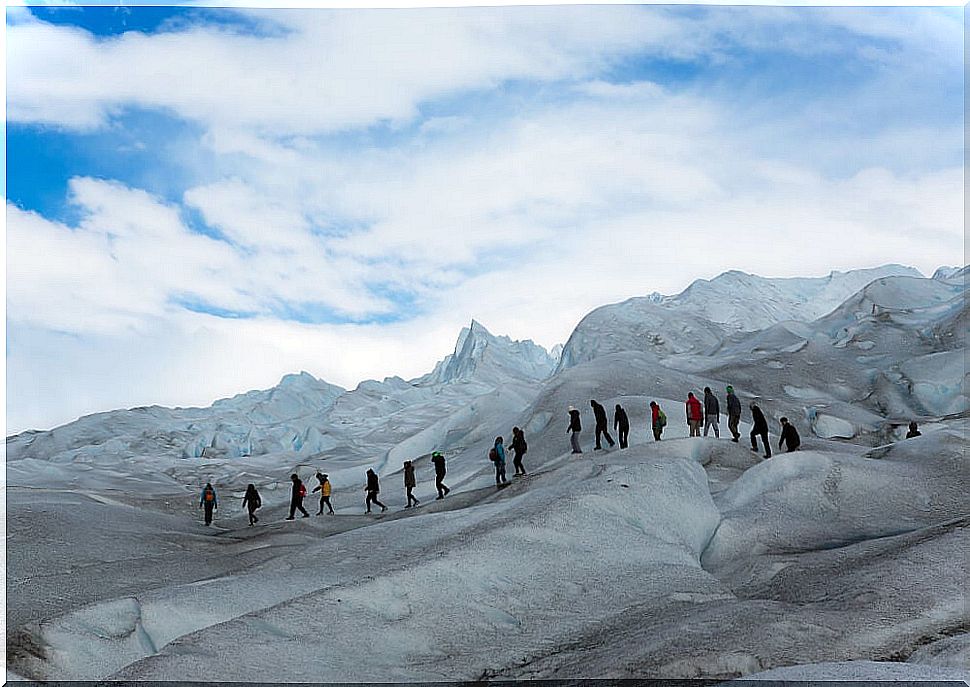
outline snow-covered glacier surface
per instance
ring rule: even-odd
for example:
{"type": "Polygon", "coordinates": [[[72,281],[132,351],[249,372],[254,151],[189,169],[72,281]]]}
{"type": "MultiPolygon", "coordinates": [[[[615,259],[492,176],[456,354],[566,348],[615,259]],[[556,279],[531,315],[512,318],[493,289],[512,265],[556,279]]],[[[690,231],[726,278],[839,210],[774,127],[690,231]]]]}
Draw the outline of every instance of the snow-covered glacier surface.
{"type": "Polygon", "coordinates": [[[670,297],[651,296],[599,308],[581,321],[565,346],[555,351],[493,335],[475,321],[459,334],[455,350],[423,378],[369,381],[347,391],[304,373],[286,376],[277,387],[219,401],[208,408],[141,408],[96,414],[48,432],[26,432],[7,439],[7,642],[9,675],[48,679],[242,680],[319,682],[632,677],[794,680],[970,679],[970,459],[967,454],[966,269],[945,268],[927,280],[909,268],[890,266],[815,279],[774,280],[731,272],[670,297]],[[732,443],[722,415],[720,438],[688,438],[683,398],[710,385],[722,401],[726,384],[733,384],[744,404],[741,443],[732,443]],[[337,515],[285,521],[292,471],[312,485],[315,470],[329,473],[337,515]],[[509,437],[513,424],[526,430],[528,475],[497,491],[486,455],[495,435],[509,437]],[[589,399],[626,407],[632,425],[630,449],[593,451],[589,399]],[[774,457],[749,451],[749,401],[758,401],[769,420],[774,457]],[[371,466],[380,474],[386,514],[363,514],[363,472],[371,466]],[[208,480],[215,484],[221,502],[212,528],[199,523],[199,488],[208,480]],[[448,458],[448,497],[436,501],[429,452],[442,449],[448,458]],[[248,528],[240,500],[248,482],[258,485],[264,501],[258,526],[248,528]],[[402,462],[416,460],[420,506],[404,510],[402,462]],[[777,450],[778,417],[789,417],[802,434],[802,451],[777,450]],[[569,455],[566,407],[582,409],[582,456],[569,455]],[[649,400],[658,400],[670,420],[662,442],[654,442],[647,423],[649,400]],[[903,439],[909,420],[919,421],[922,437],[903,439]]]}

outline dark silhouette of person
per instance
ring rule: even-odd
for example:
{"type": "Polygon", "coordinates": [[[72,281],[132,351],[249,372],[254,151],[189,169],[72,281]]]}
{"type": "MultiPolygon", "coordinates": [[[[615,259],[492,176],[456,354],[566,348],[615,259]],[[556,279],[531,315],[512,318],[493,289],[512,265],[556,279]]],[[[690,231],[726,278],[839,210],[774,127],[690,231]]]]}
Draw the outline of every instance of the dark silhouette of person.
{"type": "Polygon", "coordinates": [[[703,407],[700,401],[696,398],[692,392],[689,392],[686,404],[686,413],[687,423],[689,427],[689,437],[701,437],[701,424],[703,421],[703,407]]]}
{"type": "Polygon", "coordinates": [[[659,405],[656,401],[650,401],[651,415],[651,427],[655,441],[660,441],[663,430],[666,424],[666,417],[659,405]]]}
{"type": "Polygon", "coordinates": [[[765,417],[759,406],[755,403],[750,403],[750,407],[752,414],[753,427],[750,433],[751,444],[752,444],[751,450],[757,453],[757,437],[760,436],[765,450],[765,458],[771,458],[771,450],[768,438],[768,425],[765,417]]]}
{"type": "Polygon", "coordinates": [[[446,474],[446,460],[441,452],[433,451],[431,457],[431,461],[435,469],[436,481],[436,488],[438,492],[437,500],[443,499],[451,490],[444,484],[443,480],[446,474]]]}
{"type": "Polygon", "coordinates": [[[909,439],[921,436],[921,432],[918,430],[918,426],[915,421],[911,421],[908,426],[908,431],[905,438],[909,439]]]}
{"type": "Polygon", "coordinates": [[[582,429],[581,427],[580,414],[579,410],[570,405],[568,409],[570,419],[567,433],[571,433],[570,440],[572,450],[572,454],[581,454],[582,452],[579,441],[579,435],[582,429]]]}
{"type": "Polygon", "coordinates": [[[289,515],[285,520],[294,520],[295,511],[299,510],[304,518],[309,517],[309,514],[303,506],[303,500],[306,495],[306,487],[300,479],[297,474],[293,473],[290,478],[292,483],[290,510],[289,515]]]}
{"type": "Polygon", "coordinates": [[[728,385],[726,389],[727,393],[728,428],[732,435],[732,442],[739,443],[740,434],[738,427],[740,421],[742,410],[741,404],[734,392],[733,386],[728,385]]]}
{"type": "Polygon", "coordinates": [[[709,386],[704,388],[704,429],[703,433],[705,437],[708,435],[709,429],[713,428],[715,438],[719,438],[719,402],[709,386]]]}
{"type": "Polygon", "coordinates": [[[403,475],[407,498],[407,504],[404,508],[409,508],[413,505],[419,505],[419,500],[413,496],[413,490],[416,485],[415,469],[412,461],[407,459],[404,463],[403,475]]]}
{"type": "Polygon", "coordinates": [[[204,523],[207,527],[211,524],[213,516],[213,510],[218,508],[216,492],[211,484],[207,482],[200,495],[200,506],[204,511],[204,523]]]}
{"type": "Polygon", "coordinates": [[[512,432],[512,441],[510,445],[513,452],[513,465],[515,469],[514,475],[527,475],[526,471],[523,466],[522,459],[528,449],[527,443],[524,435],[524,431],[518,427],[513,427],[512,432]]]}
{"type": "Polygon", "coordinates": [[[624,449],[628,447],[628,441],[630,426],[628,417],[626,411],[622,408],[620,404],[616,404],[614,412],[614,428],[617,433],[620,449],[624,449]]]}
{"type": "Polygon", "coordinates": [[[381,507],[383,513],[388,508],[378,500],[378,496],[380,489],[378,476],[372,469],[368,469],[366,474],[367,476],[367,482],[365,487],[366,495],[365,503],[366,507],[366,513],[371,513],[371,505],[372,503],[381,507]]]}
{"type": "Polygon", "coordinates": [[[327,506],[329,514],[334,514],[334,510],[331,504],[330,499],[332,488],[327,474],[323,474],[318,471],[316,474],[319,484],[313,488],[313,492],[320,491],[320,501],[317,516],[322,515],[324,506],[327,506]]]}
{"type": "Polygon", "coordinates": [[[782,427],[778,449],[781,449],[784,444],[788,453],[799,449],[800,443],[800,437],[795,427],[789,422],[787,417],[782,417],[780,420],[782,427]]]}
{"type": "Polygon", "coordinates": [[[595,443],[594,450],[602,450],[601,441],[601,435],[605,437],[610,447],[614,446],[615,442],[608,432],[608,424],[607,415],[604,407],[596,401],[591,399],[590,404],[593,410],[595,421],[595,443]]]}
{"type": "Polygon", "coordinates": [[[247,489],[243,499],[243,505],[247,508],[249,520],[249,526],[253,526],[258,522],[258,518],[255,514],[256,510],[261,507],[261,498],[254,484],[251,483],[247,485],[247,489]]]}

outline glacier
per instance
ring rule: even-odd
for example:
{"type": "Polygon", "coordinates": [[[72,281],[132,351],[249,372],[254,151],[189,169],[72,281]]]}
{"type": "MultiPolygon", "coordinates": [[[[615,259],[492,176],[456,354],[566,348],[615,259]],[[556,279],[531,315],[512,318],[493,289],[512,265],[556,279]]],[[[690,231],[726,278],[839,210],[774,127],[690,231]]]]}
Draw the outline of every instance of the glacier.
{"type": "Polygon", "coordinates": [[[99,413],[49,431],[7,437],[7,676],[37,679],[207,680],[345,682],[608,678],[897,679],[970,680],[970,558],[970,461],[966,449],[970,404],[966,368],[966,268],[942,268],[928,279],[909,267],[889,265],[814,278],[768,279],[735,271],[694,283],[676,297],[653,294],[598,308],[581,320],[566,343],[553,349],[494,335],[476,320],[459,333],[454,350],[423,377],[364,381],[350,391],[302,373],[285,376],[274,389],[246,392],[202,408],[145,407],[99,413]],[[684,398],[710,385],[722,401],[730,383],[744,404],[740,443],[729,442],[723,413],[721,438],[687,438],[684,398]],[[292,471],[312,485],[315,470],[329,473],[337,515],[284,522],[292,471]],[[776,444],[779,417],[788,416],[802,433],[803,449],[764,460],[747,445],[752,399],[764,409],[776,444]],[[497,491],[486,450],[515,424],[527,432],[526,476],[497,491]],[[630,449],[593,451],[589,399],[625,407],[631,422],[630,449]],[[381,475],[385,514],[363,514],[363,472],[371,466],[381,475]],[[213,527],[203,528],[197,515],[199,487],[213,482],[221,500],[213,527]],[[264,503],[258,526],[250,529],[240,503],[247,482],[258,484],[264,503]],[[449,496],[436,501],[429,455],[435,449],[447,455],[449,496]],[[403,510],[402,461],[415,460],[420,507],[403,510]],[[569,455],[566,407],[582,409],[582,456],[569,455]],[[649,401],[658,401],[670,420],[661,442],[654,442],[649,426],[649,401]],[[923,436],[903,439],[910,420],[918,421],[923,436]]]}

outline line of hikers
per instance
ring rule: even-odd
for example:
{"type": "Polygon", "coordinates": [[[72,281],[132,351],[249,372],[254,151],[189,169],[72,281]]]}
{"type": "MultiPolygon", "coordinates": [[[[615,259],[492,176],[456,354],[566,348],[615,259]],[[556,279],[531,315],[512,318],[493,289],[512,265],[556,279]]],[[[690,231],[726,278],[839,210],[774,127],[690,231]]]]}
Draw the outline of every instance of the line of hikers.
{"type": "MultiPolygon", "coordinates": [[[[719,438],[720,404],[710,387],[705,387],[703,402],[689,391],[685,406],[689,437],[700,437],[702,424],[705,438],[713,428],[715,438],[719,438]]],[[[752,413],[751,450],[758,452],[757,438],[761,438],[766,458],[771,458],[771,449],[768,438],[769,430],[766,418],[758,405],[753,402],[748,405],[752,413]]],[[[601,438],[605,438],[610,448],[617,444],[609,433],[607,412],[602,404],[591,398],[590,403],[594,414],[595,426],[594,432],[595,442],[594,450],[602,450],[601,438]]],[[[727,397],[728,428],[732,435],[732,441],[738,443],[741,435],[738,429],[742,411],[741,403],[730,384],[726,387],[727,397]]],[[[615,405],[613,427],[617,431],[620,449],[628,448],[630,425],[628,415],[619,403],[615,405]]],[[[567,429],[573,454],[583,453],[578,436],[582,431],[580,411],[572,406],[568,406],[569,422],[567,429]]],[[[779,449],[784,445],[789,452],[799,449],[800,437],[796,429],[785,416],[780,419],[782,427],[779,444],[779,449]]],[[[660,441],[668,418],[655,400],[649,403],[651,414],[651,427],[655,441],[660,441]]]]}
{"type": "MultiPolygon", "coordinates": [[[[703,403],[689,391],[685,406],[689,437],[700,437],[702,424],[705,438],[713,428],[715,438],[719,438],[720,404],[710,387],[705,387],[703,403]]],[[[759,436],[767,459],[772,457],[767,419],[757,403],[751,401],[752,428],[750,434],[751,450],[757,453],[759,436]]],[[[503,437],[497,436],[487,455],[495,469],[496,488],[503,488],[510,483],[506,475],[507,454],[503,437]]],[[[602,450],[601,438],[605,438],[610,447],[617,445],[608,430],[608,420],[605,408],[592,398],[590,402],[595,420],[595,450],[602,450]]],[[[731,385],[726,387],[728,428],[732,435],[731,441],[738,443],[741,435],[738,429],[743,408],[731,385]]],[[[513,426],[510,445],[513,455],[514,477],[527,475],[522,460],[528,448],[523,429],[513,426]]],[[[296,473],[289,476],[292,484],[288,520],[293,520],[297,510],[306,518],[310,515],[302,505],[308,490],[296,473]]],[[[365,498],[365,513],[372,513],[371,505],[379,506],[384,513],[388,508],[379,499],[380,486],[379,477],[372,468],[366,471],[365,498]]],[[[613,426],[617,434],[621,450],[629,447],[630,418],[620,404],[615,404],[613,426]]],[[[436,500],[442,499],[451,491],[443,482],[446,473],[446,461],[441,451],[432,451],[431,462],[435,471],[436,500]]],[[[800,435],[785,416],[779,419],[782,427],[778,446],[790,452],[800,449],[800,435]]],[[[325,507],[331,516],[335,512],[330,500],[332,489],[328,475],[317,471],[318,485],[311,491],[321,493],[317,515],[322,515],[325,507]]],[[[421,503],[412,493],[417,484],[414,461],[406,459],[402,468],[408,509],[421,503]]],[[[569,405],[569,424],[567,428],[573,455],[582,453],[579,438],[582,428],[579,410],[569,405]]],[[[256,512],[263,504],[255,485],[248,484],[242,503],[248,512],[250,527],[259,522],[256,512]]],[[[200,497],[200,508],[204,509],[204,519],[207,526],[211,524],[213,513],[218,507],[217,497],[212,483],[206,483],[200,497]]],[[[650,401],[651,427],[655,441],[660,441],[668,419],[656,401],[650,401]]],[[[906,439],[920,436],[916,422],[910,422],[906,439]]]]}
{"type": "MultiPolygon", "coordinates": [[[[305,519],[310,515],[304,507],[303,502],[307,495],[306,486],[297,473],[290,475],[291,485],[291,495],[288,515],[285,520],[294,520],[298,510],[305,519]]],[[[365,496],[365,513],[372,513],[371,505],[380,506],[382,513],[388,509],[379,499],[380,485],[378,474],[372,469],[368,469],[366,473],[365,496]]],[[[335,511],[330,500],[332,488],[328,475],[317,471],[315,476],[319,483],[311,491],[320,493],[319,509],[317,515],[322,515],[326,506],[328,514],[334,515],[335,511]]],[[[446,463],[443,454],[437,450],[431,453],[431,462],[435,471],[435,483],[438,494],[436,501],[442,499],[451,491],[443,482],[446,472],[446,463]]],[[[200,508],[204,510],[204,522],[207,527],[211,524],[214,510],[218,510],[218,500],[214,487],[208,481],[200,494],[200,508]]],[[[262,499],[254,484],[249,483],[242,501],[249,515],[249,525],[254,526],[259,520],[255,513],[262,505],[262,499]]],[[[405,509],[420,502],[412,493],[416,485],[414,461],[408,460],[404,462],[404,482],[408,502],[405,509]]],[[[522,463],[520,459],[517,465],[517,475],[522,463]]]]}

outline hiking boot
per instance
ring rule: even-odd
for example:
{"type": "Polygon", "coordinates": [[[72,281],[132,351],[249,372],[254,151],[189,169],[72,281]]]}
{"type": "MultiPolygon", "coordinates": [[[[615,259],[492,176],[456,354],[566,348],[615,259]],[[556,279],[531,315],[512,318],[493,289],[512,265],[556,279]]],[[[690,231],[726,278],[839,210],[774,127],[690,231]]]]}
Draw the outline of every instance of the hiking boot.
{"type": "Polygon", "coordinates": [[[382,508],[381,512],[386,512],[388,510],[386,506],[382,506],[382,508]]]}
{"type": "Polygon", "coordinates": [[[286,517],[285,520],[294,520],[294,517],[292,516],[288,516],[290,517],[286,517]]]}

